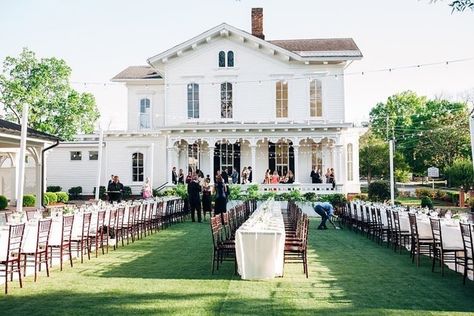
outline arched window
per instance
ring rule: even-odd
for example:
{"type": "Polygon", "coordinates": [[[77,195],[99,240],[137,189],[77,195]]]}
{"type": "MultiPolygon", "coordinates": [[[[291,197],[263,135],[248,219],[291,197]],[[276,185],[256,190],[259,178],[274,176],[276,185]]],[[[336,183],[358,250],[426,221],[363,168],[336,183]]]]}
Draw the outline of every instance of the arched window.
{"type": "Polygon", "coordinates": [[[232,84],[228,82],[226,82],[221,84],[221,118],[232,118],[232,111],[233,103],[232,105],[233,100],[232,99],[233,97],[232,84]]]}
{"type": "Polygon", "coordinates": [[[348,144],[347,147],[347,180],[349,181],[353,181],[353,146],[352,144],[348,144]]]}
{"type": "Polygon", "coordinates": [[[322,115],[322,89],[321,80],[315,79],[310,82],[310,116],[313,117],[321,117],[322,115]]]}
{"type": "Polygon", "coordinates": [[[144,157],[142,153],[137,152],[132,154],[132,181],[135,182],[143,182],[144,180],[144,157]]]}
{"type": "Polygon", "coordinates": [[[140,101],[139,125],[139,127],[145,129],[150,128],[151,124],[151,103],[150,99],[146,98],[142,98],[140,101]]]}
{"type": "Polygon", "coordinates": [[[227,54],[227,67],[234,67],[234,52],[232,51],[228,51],[227,54]]]}
{"type": "Polygon", "coordinates": [[[311,146],[312,150],[311,154],[312,164],[313,169],[314,167],[321,172],[323,171],[322,164],[322,149],[320,144],[313,143],[311,146]]]}
{"type": "Polygon", "coordinates": [[[218,61],[219,67],[225,67],[225,63],[226,55],[224,51],[220,51],[219,54],[219,59],[218,61]]]}
{"type": "Polygon", "coordinates": [[[277,81],[276,84],[276,117],[279,118],[284,118],[288,117],[288,85],[287,81],[277,81]]]}
{"type": "Polygon", "coordinates": [[[192,83],[187,85],[187,102],[188,118],[199,118],[199,85],[195,83],[192,83]]]}

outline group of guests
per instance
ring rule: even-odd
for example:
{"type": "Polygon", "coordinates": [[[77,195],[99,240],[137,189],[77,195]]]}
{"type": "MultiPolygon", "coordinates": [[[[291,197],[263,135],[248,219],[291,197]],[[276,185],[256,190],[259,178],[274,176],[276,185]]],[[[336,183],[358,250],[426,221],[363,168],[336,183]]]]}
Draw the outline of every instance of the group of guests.
{"type": "MultiPolygon", "coordinates": [[[[201,170],[189,171],[188,175],[183,183],[187,183],[188,202],[192,221],[202,222],[202,215],[206,216],[206,213],[212,214],[212,194],[215,193],[214,215],[226,212],[227,205],[229,176],[226,170],[218,171],[215,176],[214,185],[211,185],[211,180],[209,174],[205,177],[201,170]]],[[[175,167],[172,168],[172,178],[173,184],[179,184],[179,176],[177,176],[175,167]]]]}
{"type": "MultiPolygon", "coordinates": [[[[321,173],[321,170],[314,166],[312,171],[311,172],[310,176],[312,180],[312,183],[323,183],[323,177],[321,173]]],[[[324,176],[325,178],[324,184],[325,183],[329,183],[333,184],[333,188],[336,185],[334,169],[332,168],[328,168],[324,176]]]]}
{"type": "Polygon", "coordinates": [[[273,171],[272,173],[270,169],[267,169],[265,173],[264,178],[263,184],[280,184],[278,183],[285,184],[290,184],[295,182],[293,181],[295,181],[293,172],[290,170],[286,171],[283,176],[280,176],[277,170],[273,171]]]}
{"type": "MultiPolygon", "coordinates": [[[[251,166],[243,168],[242,173],[241,171],[240,175],[236,168],[226,168],[217,171],[214,179],[216,179],[217,175],[220,175],[226,184],[245,184],[252,183],[253,179],[253,175],[251,166]]],[[[194,173],[191,169],[188,173],[186,177],[184,176],[183,169],[179,169],[179,174],[176,170],[176,167],[172,167],[172,183],[176,185],[177,184],[188,184],[192,181],[193,175],[197,175],[199,179],[200,178],[204,179],[204,175],[201,170],[197,169],[194,173]]],[[[210,179],[209,174],[205,177],[210,179]]]]}

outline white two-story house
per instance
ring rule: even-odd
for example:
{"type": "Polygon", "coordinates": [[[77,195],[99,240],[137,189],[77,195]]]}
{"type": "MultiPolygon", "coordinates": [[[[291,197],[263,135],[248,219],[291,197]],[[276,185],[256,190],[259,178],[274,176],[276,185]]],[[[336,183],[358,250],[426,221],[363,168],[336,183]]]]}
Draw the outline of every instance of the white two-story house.
{"type": "MultiPolygon", "coordinates": [[[[324,173],[329,168],[334,168],[338,192],[359,193],[358,146],[359,130],[345,119],[344,71],[351,62],[363,58],[353,39],[323,39],[267,40],[263,33],[263,9],[252,9],[252,33],[247,32],[223,23],[187,41],[149,58],[146,66],[130,66],[115,76],[111,81],[124,83],[128,90],[128,123],[126,131],[105,131],[101,178],[104,185],[112,173],[120,176],[122,182],[138,193],[145,178],[150,177],[155,187],[167,182],[171,183],[171,169],[200,169],[206,174],[212,174],[224,168],[236,168],[239,172],[245,167],[252,166],[254,183],[262,183],[266,169],[275,170],[281,175],[289,170],[294,172],[296,184],[311,184],[310,173],[314,165],[324,173]]],[[[97,181],[97,157],[98,135],[85,135],[75,142],[61,144],[48,156],[48,185],[61,185],[63,189],[81,185],[85,193],[91,192],[97,181]]]]}

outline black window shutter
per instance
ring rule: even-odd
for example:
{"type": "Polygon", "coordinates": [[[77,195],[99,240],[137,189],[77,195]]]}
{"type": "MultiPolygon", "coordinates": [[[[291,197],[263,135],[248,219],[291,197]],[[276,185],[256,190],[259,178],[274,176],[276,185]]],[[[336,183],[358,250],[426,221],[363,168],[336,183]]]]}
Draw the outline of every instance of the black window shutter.
{"type": "Polygon", "coordinates": [[[269,169],[271,170],[272,174],[276,167],[276,160],[275,158],[276,154],[275,143],[269,142],[269,150],[268,148],[269,154],[269,164],[268,162],[269,169]]]}
{"type": "Polygon", "coordinates": [[[290,142],[289,145],[289,168],[293,173],[294,171],[294,150],[292,142],[290,142]]]}

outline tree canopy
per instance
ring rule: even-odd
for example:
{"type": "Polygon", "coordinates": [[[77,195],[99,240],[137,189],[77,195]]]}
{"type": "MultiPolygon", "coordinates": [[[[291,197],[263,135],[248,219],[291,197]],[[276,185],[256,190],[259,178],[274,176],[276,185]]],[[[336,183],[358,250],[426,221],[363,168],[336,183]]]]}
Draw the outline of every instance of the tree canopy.
{"type": "MultiPolygon", "coordinates": [[[[406,91],[389,97],[385,103],[379,103],[370,111],[370,120],[373,137],[385,142],[389,139],[395,139],[396,153],[401,153],[410,170],[416,174],[424,174],[429,166],[435,166],[443,170],[452,165],[455,159],[462,158],[470,158],[470,139],[467,104],[439,99],[429,100],[410,91],[406,91]]],[[[362,156],[364,147],[360,147],[362,156]]],[[[378,144],[373,139],[372,144],[378,144]]]]}
{"type": "Polygon", "coordinates": [[[71,140],[77,133],[88,133],[93,132],[95,123],[100,116],[93,95],[89,93],[81,93],[73,89],[70,85],[69,80],[71,69],[64,60],[52,57],[48,58],[37,59],[35,53],[25,48],[18,57],[6,57],[3,66],[3,72],[0,76],[0,101],[3,105],[7,120],[19,122],[22,109],[26,103],[30,106],[28,121],[31,128],[58,136],[66,140],[71,140]]]}

